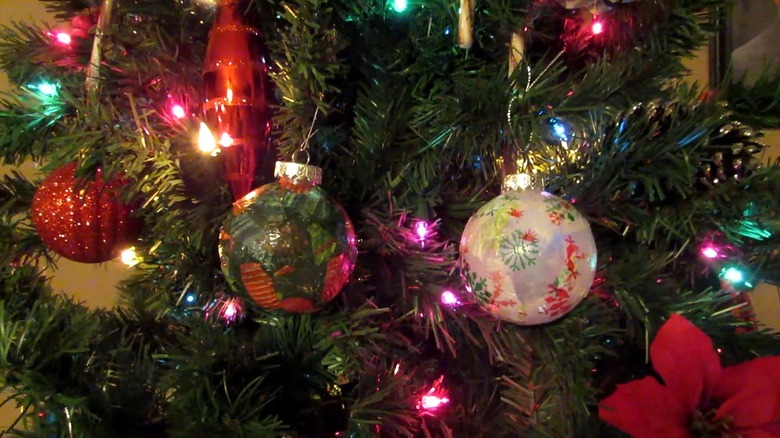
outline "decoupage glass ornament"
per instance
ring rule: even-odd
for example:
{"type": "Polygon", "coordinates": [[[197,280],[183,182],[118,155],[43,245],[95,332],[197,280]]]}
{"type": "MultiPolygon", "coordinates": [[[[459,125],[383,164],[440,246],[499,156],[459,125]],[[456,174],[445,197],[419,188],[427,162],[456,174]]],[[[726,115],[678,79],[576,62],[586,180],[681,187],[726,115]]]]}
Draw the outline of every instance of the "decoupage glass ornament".
{"type": "Polygon", "coordinates": [[[525,173],[507,176],[502,194],[487,203],[474,214],[467,223],[460,242],[460,265],[467,289],[484,309],[498,318],[524,325],[542,324],[558,319],[567,313],[587,295],[594,278],[597,258],[595,242],[588,223],[571,204],[560,198],[542,191],[531,189],[531,177],[525,173]]]}
{"type": "Polygon", "coordinates": [[[315,311],[334,298],[347,282],[354,267],[357,254],[355,233],[352,224],[343,208],[335,202],[318,186],[321,180],[321,168],[289,162],[276,162],[276,175],[279,181],[259,187],[234,203],[232,214],[225,221],[221,231],[219,246],[222,270],[230,287],[246,296],[259,307],[266,310],[281,310],[298,313],[315,311]]]}
{"type": "Polygon", "coordinates": [[[141,221],[131,216],[132,210],[130,206],[121,203],[115,190],[127,182],[118,179],[103,181],[99,170],[94,181],[79,181],[76,177],[76,163],[71,163],[57,169],[45,178],[36,191],[31,205],[31,217],[36,230],[47,248],[60,255],[74,261],[85,263],[96,263],[105,262],[118,256],[121,251],[131,246],[140,233],[141,221]]]}

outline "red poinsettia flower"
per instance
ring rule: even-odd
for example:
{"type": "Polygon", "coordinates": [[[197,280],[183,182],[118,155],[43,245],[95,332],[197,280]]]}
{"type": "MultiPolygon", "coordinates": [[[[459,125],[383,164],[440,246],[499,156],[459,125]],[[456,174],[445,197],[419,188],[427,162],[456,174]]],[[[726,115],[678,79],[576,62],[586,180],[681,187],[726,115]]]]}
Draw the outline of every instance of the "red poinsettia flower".
{"type": "Polygon", "coordinates": [[[602,420],[637,438],[690,438],[699,437],[768,438],[780,436],[780,356],[758,358],[732,367],[723,368],[708,336],[682,316],[672,315],[659,331],[650,347],[650,355],[654,368],[663,380],[663,384],[651,376],[619,386],[617,390],[603,401],[598,412],[602,420]]]}

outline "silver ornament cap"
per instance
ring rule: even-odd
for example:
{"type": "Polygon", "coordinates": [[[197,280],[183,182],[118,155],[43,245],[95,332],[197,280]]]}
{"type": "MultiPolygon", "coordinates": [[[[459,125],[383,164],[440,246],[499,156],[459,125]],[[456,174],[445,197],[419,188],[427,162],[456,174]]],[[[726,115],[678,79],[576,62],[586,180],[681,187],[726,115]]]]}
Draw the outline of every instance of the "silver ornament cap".
{"type": "Polygon", "coordinates": [[[505,176],[502,186],[502,194],[511,191],[533,190],[538,188],[538,178],[534,175],[527,173],[518,173],[505,176]]]}
{"type": "Polygon", "coordinates": [[[274,176],[284,185],[289,185],[308,189],[320,185],[322,181],[322,169],[319,167],[300,163],[281,161],[276,162],[274,176]]]}

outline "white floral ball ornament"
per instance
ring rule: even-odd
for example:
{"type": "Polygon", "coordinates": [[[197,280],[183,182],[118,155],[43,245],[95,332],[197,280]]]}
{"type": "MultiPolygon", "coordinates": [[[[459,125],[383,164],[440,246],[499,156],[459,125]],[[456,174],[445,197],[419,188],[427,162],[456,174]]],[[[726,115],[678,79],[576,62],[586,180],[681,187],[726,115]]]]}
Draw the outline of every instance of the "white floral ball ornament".
{"type": "Polygon", "coordinates": [[[507,176],[503,193],[480,208],[468,221],[460,242],[460,264],[467,290],[472,293],[483,308],[500,319],[524,325],[544,324],[560,318],[576,306],[588,293],[594,278],[597,259],[596,245],[588,223],[570,203],[549,193],[527,188],[532,180],[525,174],[507,176]]]}

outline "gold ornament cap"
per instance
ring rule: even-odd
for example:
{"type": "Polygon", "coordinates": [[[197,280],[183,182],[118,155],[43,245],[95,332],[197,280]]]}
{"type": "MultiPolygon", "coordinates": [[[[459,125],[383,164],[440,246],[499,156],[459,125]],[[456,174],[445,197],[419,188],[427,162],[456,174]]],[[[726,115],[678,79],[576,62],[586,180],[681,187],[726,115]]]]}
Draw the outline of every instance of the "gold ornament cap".
{"type": "Polygon", "coordinates": [[[294,187],[300,189],[307,190],[312,188],[321,184],[322,180],[322,169],[319,167],[300,163],[281,161],[276,162],[274,175],[280,182],[282,186],[289,187],[294,187]]]}
{"type": "Polygon", "coordinates": [[[508,174],[505,178],[502,185],[502,193],[510,191],[515,191],[532,190],[538,188],[538,178],[534,175],[527,173],[508,174]]]}

